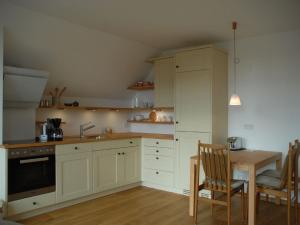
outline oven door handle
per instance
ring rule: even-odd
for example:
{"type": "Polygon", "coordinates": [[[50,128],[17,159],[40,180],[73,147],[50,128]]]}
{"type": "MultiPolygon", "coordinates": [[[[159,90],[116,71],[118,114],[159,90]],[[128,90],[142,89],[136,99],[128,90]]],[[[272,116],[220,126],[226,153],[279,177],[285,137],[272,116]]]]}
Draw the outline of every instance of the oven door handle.
{"type": "Polygon", "coordinates": [[[48,161],[49,159],[49,157],[41,157],[43,158],[38,158],[30,159],[20,160],[20,164],[26,164],[38,162],[48,161]]]}

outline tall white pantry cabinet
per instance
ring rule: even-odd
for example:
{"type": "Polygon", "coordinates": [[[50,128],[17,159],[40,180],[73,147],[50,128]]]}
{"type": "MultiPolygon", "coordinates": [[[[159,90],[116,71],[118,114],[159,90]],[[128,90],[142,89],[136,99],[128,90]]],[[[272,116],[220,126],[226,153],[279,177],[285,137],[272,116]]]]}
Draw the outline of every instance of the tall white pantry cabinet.
{"type": "Polygon", "coordinates": [[[170,106],[175,105],[175,145],[177,157],[177,177],[175,186],[180,192],[189,193],[189,169],[190,157],[197,154],[198,142],[225,144],[227,136],[228,110],[228,73],[227,69],[228,61],[226,52],[211,45],[189,48],[176,51],[174,55],[166,57],[162,57],[152,60],[154,67],[156,86],[155,90],[156,96],[155,100],[157,105],[164,104],[170,106]]]}
{"type": "Polygon", "coordinates": [[[205,46],[192,49],[187,49],[177,52],[175,56],[175,65],[176,69],[175,76],[175,128],[176,148],[179,161],[179,175],[178,188],[185,192],[189,192],[189,183],[190,175],[189,171],[190,157],[197,154],[198,144],[199,140],[204,143],[212,143],[225,144],[228,132],[228,77],[227,66],[228,64],[227,53],[212,46],[205,46]]]}

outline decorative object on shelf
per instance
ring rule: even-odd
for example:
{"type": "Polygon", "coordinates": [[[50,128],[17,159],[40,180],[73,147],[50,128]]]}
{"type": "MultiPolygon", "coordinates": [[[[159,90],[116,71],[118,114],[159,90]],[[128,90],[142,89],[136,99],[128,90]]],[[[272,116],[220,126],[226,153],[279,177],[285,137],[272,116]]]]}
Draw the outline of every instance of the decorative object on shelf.
{"type": "Polygon", "coordinates": [[[234,55],[233,59],[234,63],[234,92],[231,96],[229,104],[231,106],[241,106],[242,103],[241,102],[239,95],[237,95],[237,91],[236,70],[236,66],[239,62],[239,58],[236,57],[236,36],[237,22],[232,22],[232,26],[234,38],[233,43],[234,41],[234,55]]]}
{"type": "Polygon", "coordinates": [[[135,84],[127,88],[130,90],[149,90],[154,89],[154,84],[153,82],[145,81],[140,81],[135,84]]]}
{"type": "Polygon", "coordinates": [[[71,104],[75,107],[79,107],[79,102],[77,101],[75,101],[71,104]]]}
{"type": "Polygon", "coordinates": [[[155,110],[152,110],[149,115],[149,117],[150,121],[155,122],[157,121],[157,114],[155,110]]]}
{"type": "Polygon", "coordinates": [[[58,106],[60,105],[60,101],[61,97],[66,90],[66,87],[62,88],[64,89],[59,90],[59,89],[57,86],[54,90],[54,94],[51,90],[49,93],[51,95],[52,99],[52,106],[58,106]]]}

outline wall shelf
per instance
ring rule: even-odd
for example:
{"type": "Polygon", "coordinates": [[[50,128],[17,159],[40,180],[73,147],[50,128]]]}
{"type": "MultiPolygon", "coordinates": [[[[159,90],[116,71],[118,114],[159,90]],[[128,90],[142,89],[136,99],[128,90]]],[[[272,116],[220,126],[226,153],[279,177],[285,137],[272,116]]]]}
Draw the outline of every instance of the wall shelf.
{"type": "Polygon", "coordinates": [[[139,112],[146,111],[150,111],[154,110],[159,111],[168,111],[172,112],[174,111],[174,107],[168,107],[150,108],[133,108],[127,107],[129,108],[123,107],[89,107],[91,106],[85,107],[81,106],[77,107],[71,106],[55,106],[51,107],[41,107],[37,109],[40,110],[75,110],[73,111],[79,110],[98,111],[119,111],[136,112],[141,111],[139,112]]]}
{"type": "Polygon", "coordinates": [[[152,122],[154,121],[146,120],[137,121],[135,120],[128,120],[127,122],[131,123],[135,123],[148,124],[158,124],[173,125],[174,123],[175,122],[160,121],[152,122]]]}
{"type": "Polygon", "coordinates": [[[133,85],[135,86],[131,86],[126,89],[138,91],[140,91],[153,90],[154,89],[154,85],[141,86],[137,86],[133,85]]]}

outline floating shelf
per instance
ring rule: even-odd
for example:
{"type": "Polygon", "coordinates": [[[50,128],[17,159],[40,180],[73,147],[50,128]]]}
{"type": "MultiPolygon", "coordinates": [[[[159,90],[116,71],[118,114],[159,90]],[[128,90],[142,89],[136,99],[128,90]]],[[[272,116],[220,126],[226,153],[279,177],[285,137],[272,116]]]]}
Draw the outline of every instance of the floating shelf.
{"type": "MultiPolygon", "coordinates": [[[[43,124],[47,121],[36,121],[36,124],[43,124]]],[[[66,122],[61,122],[61,124],[66,124],[66,122]]]]}
{"type": "Polygon", "coordinates": [[[141,111],[150,111],[154,110],[159,111],[170,111],[170,112],[174,111],[174,107],[168,107],[150,108],[139,108],[113,107],[85,107],[81,106],[77,107],[71,106],[55,106],[51,107],[41,107],[37,109],[40,110],[80,110],[99,111],[126,111],[130,112],[141,111]]]}
{"type": "Polygon", "coordinates": [[[173,125],[174,123],[175,122],[160,121],[152,122],[154,121],[146,120],[137,121],[135,120],[128,120],[129,123],[135,123],[150,124],[160,124],[173,125]]]}
{"type": "Polygon", "coordinates": [[[144,86],[137,86],[133,85],[135,86],[131,86],[126,89],[140,91],[153,90],[154,89],[154,85],[144,86]]]}

